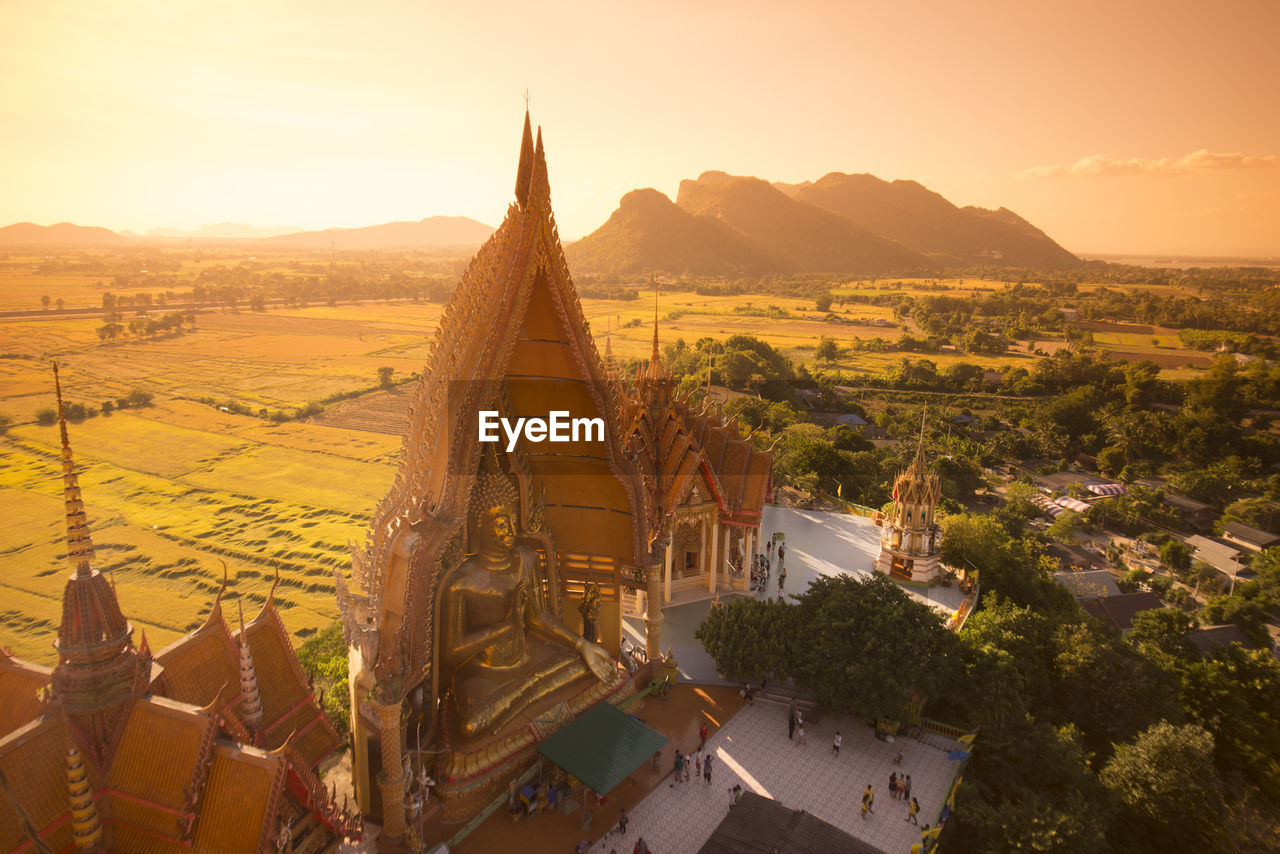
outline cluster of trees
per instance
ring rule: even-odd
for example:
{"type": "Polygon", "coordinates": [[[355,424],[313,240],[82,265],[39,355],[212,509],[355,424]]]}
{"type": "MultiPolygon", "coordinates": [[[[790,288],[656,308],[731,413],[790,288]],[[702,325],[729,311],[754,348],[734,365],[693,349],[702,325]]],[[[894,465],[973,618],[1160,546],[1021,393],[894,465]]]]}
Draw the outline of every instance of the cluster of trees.
{"type": "Polygon", "coordinates": [[[713,607],[694,634],[716,661],[719,671],[728,678],[793,683],[830,710],[857,714],[867,721],[904,718],[912,691],[930,695],[950,689],[957,661],[958,639],[944,628],[936,612],[913,599],[882,576],[839,576],[821,578],[789,602],[738,597],[725,606],[713,607]]]}
{"type": "Polygon", "coordinates": [[[127,332],[137,339],[146,336],[154,338],[162,334],[175,333],[182,334],[188,325],[193,330],[196,324],[195,314],[184,314],[175,312],[159,317],[144,317],[131,319],[127,324],[116,320],[110,320],[96,330],[101,341],[114,341],[127,332]]]}
{"type": "MultiPolygon", "coordinates": [[[[68,420],[74,422],[103,415],[110,415],[117,409],[139,408],[152,406],[154,397],[149,393],[139,389],[134,389],[128,395],[115,399],[104,400],[97,406],[80,402],[64,402],[63,413],[68,420]]],[[[36,423],[43,426],[49,426],[57,422],[57,411],[52,408],[42,408],[35,413],[36,423]]]]}

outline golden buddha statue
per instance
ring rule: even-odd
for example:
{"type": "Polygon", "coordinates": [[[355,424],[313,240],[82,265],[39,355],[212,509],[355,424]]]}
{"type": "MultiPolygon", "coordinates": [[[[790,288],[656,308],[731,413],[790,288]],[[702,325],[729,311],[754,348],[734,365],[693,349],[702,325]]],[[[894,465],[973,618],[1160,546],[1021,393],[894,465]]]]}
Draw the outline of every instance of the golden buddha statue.
{"type": "Polygon", "coordinates": [[[515,712],[590,673],[603,682],[617,678],[616,664],[606,649],[573,633],[546,607],[535,548],[516,543],[518,495],[512,482],[500,472],[482,473],[473,492],[469,515],[469,543],[474,550],[447,577],[441,597],[440,658],[444,676],[454,698],[458,731],[465,739],[486,734],[503,725],[515,712]]]}

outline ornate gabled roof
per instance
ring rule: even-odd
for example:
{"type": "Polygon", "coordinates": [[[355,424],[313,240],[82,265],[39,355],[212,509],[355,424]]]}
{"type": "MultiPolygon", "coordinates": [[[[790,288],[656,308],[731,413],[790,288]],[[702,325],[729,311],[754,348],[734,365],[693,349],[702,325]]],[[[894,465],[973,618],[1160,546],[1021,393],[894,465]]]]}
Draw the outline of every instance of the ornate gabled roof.
{"type": "MultiPolygon", "coordinates": [[[[516,184],[517,197],[501,225],[474,257],[441,317],[422,378],[414,393],[396,480],[374,515],[365,549],[353,548],[353,579],[364,594],[358,606],[379,638],[368,646],[380,675],[420,673],[432,630],[435,563],[461,528],[480,459],[475,413],[484,410],[545,417],[550,410],[569,410],[573,416],[601,417],[605,423],[604,447],[580,448],[542,445],[530,453],[526,479],[537,478],[545,500],[546,521],[563,552],[589,552],[608,540],[608,552],[594,552],[624,566],[651,562],[643,532],[644,496],[622,446],[616,392],[592,339],[563,254],[552,210],[545,149],[540,128],[530,151],[531,127],[526,123],[516,184]],[[416,543],[411,570],[396,569],[410,540],[416,543]],[[413,633],[401,632],[402,621],[415,620],[413,633]],[[579,507],[582,496],[592,498],[592,507],[579,507]]],[[[355,597],[344,592],[344,614],[350,614],[355,597]]],[[[349,641],[353,642],[351,620],[343,617],[349,641]]]]}
{"type": "Polygon", "coordinates": [[[670,392],[674,382],[660,361],[656,308],[653,353],[648,368],[636,379],[634,393],[624,408],[630,419],[629,443],[648,490],[656,496],[650,522],[650,538],[656,540],[669,524],[670,513],[688,497],[697,473],[727,521],[751,524],[759,520],[762,507],[771,490],[772,451],[757,451],[749,439],[740,438],[736,428],[718,416],[692,412],[686,402],[670,392]]]}
{"type": "Polygon", "coordinates": [[[144,631],[135,650],[129,625],[120,612],[113,585],[91,566],[92,548],[57,384],[72,577],[67,584],[58,641],[59,665],[51,672],[0,653],[0,850],[36,850],[36,841],[62,852],[74,846],[102,844],[112,851],[265,851],[273,847],[275,823],[287,768],[298,770],[308,794],[289,809],[314,811],[329,830],[335,826],[311,768],[341,742],[332,725],[315,704],[270,595],[256,619],[240,633],[275,683],[273,725],[283,735],[266,734],[269,747],[295,736],[288,755],[272,755],[242,743],[218,743],[225,737],[251,739],[225,702],[239,706],[238,647],[222,616],[221,601],[227,575],[204,625],[158,654],[164,665],[154,668],[144,631]]]}
{"type": "MultiPolygon", "coordinates": [[[[53,716],[43,716],[0,739],[0,851],[37,850],[31,840],[32,831],[54,851],[63,851],[73,845],[71,822],[67,820],[70,806],[68,791],[66,760],[68,731],[63,721],[53,716]]],[[[90,767],[89,776],[96,786],[101,782],[90,767]]]]}
{"type": "Polygon", "coordinates": [[[45,704],[42,695],[50,684],[52,671],[48,668],[26,662],[12,656],[0,648],[0,738],[33,720],[43,711],[45,704]]]}

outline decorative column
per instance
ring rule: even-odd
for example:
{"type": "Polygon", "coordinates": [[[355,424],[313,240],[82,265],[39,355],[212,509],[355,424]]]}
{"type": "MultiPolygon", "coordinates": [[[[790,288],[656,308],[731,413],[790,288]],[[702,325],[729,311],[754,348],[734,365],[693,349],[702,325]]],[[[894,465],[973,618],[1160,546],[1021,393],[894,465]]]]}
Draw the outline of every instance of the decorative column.
{"type": "Polygon", "coordinates": [[[704,509],[700,519],[700,537],[701,547],[699,557],[702,570],[705,574],[709,574],[711,569],[710,560],[709,525],[709,518],[704,509]]]}
{"type": "Polygon", "coordinates": [[[675,531],[673,526],[671,536],[666,545],[664,553],[665,557],[662,571],[664,582],[663,580],[662,603],[670,602],[671,596],[671,584],[673,553],[673,543],[675,531]]]}
{"type": "Polygon", "coordinates": [[[382,796],[383,827],[382,836],[395,840],[403,837],[405,832],[405,789],[406,785],[401,746],[400,713],[400,702],[382,704],[370,699],[369,704],[377,716],[380,736],[382,769],[378,775],[378,783],[382,796]]]}
{"type": "Polygon", "coordinates": [[[645,615],[646,635],[646,654],[650,662],[657,661],[661,656],[661,628],[663,620],[662,605],[663,607],[662,588],[663,573],[655,566],[649,566],[646,573],[648,589],[647,593],[648,607],[645,615]]]}
{"type": "Polygon", "coordinates": [[[80,754],[74,743],[69,743],[67,757],[67,774],[73,843],[81,850],[97,850],[102,840],[103,832],[90,782],[80,754]]]}
{"type": "Polygon", "coordinates": [[[718,580],[719,557],[720,553],[722,534],[718,516],[713,520],[712,533],[711,570],[709,576],[709,592],[713,593],[717,592],[718,580]]]}

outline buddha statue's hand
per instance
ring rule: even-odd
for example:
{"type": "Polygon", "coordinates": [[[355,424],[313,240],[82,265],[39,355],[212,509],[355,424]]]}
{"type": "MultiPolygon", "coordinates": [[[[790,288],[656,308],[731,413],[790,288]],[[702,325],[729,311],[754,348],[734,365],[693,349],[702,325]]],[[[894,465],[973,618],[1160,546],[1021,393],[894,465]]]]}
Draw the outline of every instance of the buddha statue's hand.
{"type": "Polygon", "coordinates": [[[599,645],[579,638],[578,649],[589,670],[602,682],[610,682],[616,675],[616,663],[607,651],[599,645]]]}

